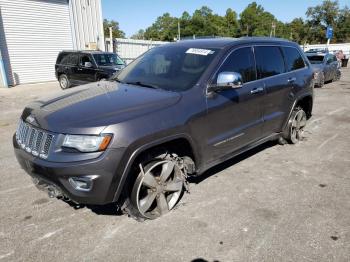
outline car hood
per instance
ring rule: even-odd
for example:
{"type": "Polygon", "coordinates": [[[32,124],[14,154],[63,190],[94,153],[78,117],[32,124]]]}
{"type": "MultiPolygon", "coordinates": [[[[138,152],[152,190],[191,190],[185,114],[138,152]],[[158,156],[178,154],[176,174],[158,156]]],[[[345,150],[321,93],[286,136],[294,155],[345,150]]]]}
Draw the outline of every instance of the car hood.
{"type": "Polygon", "coordinates": [[[59,94],[47,99],[35,101],[26,107],[22,115],[22,119],[27,120],[31,120],[30,123],[43,129],[58,133],[83,134],[99,134],[106,126],[118,123],[163,109],[177,103],[181,97],[179,93],[130,85],[109,81],[100,81],[60,92],[59,94]]]}
{"type": "Polygon", "coordinates": [[[113,66],[99,66],[99,69],[102,69],[104,71],[115,71],[113,72],[121,70],[126,66],[124,65],[115,65],[113,66]]]}

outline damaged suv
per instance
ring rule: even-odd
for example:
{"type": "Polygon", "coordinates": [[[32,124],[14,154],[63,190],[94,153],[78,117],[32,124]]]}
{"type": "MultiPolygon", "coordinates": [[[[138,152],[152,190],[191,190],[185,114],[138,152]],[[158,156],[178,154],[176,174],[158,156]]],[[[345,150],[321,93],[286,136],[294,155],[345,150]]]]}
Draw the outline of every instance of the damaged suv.
{"type": "Polygon", "coordinates": [[[48,99],[35,101],[24,109],[13,142],[16,156],[21,166],[33,179],[37,186],[48,191],[50,196],[64,198],[80,204],[97,205],[116,203],[133,217],[139,219],[154,219],[170,211],[177,204],[186,188],[186,179],[190,176],[199,175],[209,168],[267,141],[276,140],[283,142],[297,143],[301,138],[307,119],[311,116],[313,101],[313,74],[308,61],[297,44],[285,40],[268,38],[241,38],[237,39],[215,39],[183,41],[160,46],[152,49],[138,58],[112,79],[84,85],[48,99]]]}

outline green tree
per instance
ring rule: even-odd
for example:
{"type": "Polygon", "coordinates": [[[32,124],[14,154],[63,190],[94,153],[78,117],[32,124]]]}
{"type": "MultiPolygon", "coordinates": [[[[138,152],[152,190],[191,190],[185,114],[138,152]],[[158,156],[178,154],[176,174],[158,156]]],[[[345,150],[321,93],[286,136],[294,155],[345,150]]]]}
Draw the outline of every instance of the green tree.
{"type": "Polygon", "coordinates": [[[158,17],[156,21],[149,27],[145,30],[145,37],[146,39],[150,39],[164,41],[173,41],[174,37],[175,39],[177,35],[177,26],[178,18],[172,17],[171,17],[169,13],[166,13],[159,17],[158,17]]]}
{"type": "MultiPolygon", "coordinates": [[[[228,8],[223,16],[216,14],[208,7],[204,6],[194,11],[192,15],[185,11],[180,18],[170,16],[168,12],[161,16],[149,27],[144,31],[143,35],[145,39],[149,39],[167,41],[171,41],[178,36],[178,23],[180,24],[181,32],[181,37],[204,36],[226,36],[230,37],[251,36],[270,36],[274,26],[275,36],[289,39],[302,44],[306,42],[311,43],[325,43],[325,30],[328,25],[332,25],[334,29],[334,41],[350,41],[350,11],[348,7],[340,8],[337,0],[324,0],[322,4],[307,8],[306,14],[307,19],[297,18],[288,23],[284,23],[276,19],[274,15],[264,10],[264,8],[255,2],[250,3],[241,13],[238,18],[236,13],[233,9],[228,8]]],[[[132,37],[136,38],[141,37],[140,31],[132,37]]]]}
{"type": "Polygon", "coordinates": [[[145,38],[144,36],[145,34],[145,30],[141,29],[136,33],[134,34],[129,38],[134,39],[140,39],[138,40],[142,39],[141,40],[145,38]]]}
{"type": "Polygon", "coordinates": [[[308,30],[307,25],[302,18],[296,18],[286,25],[290,30],[290,34],[289,39],[293,41],[300,43],[298,44],[302,44],[306,41],[307,41],[308,30]]]}
{"type": "Polygon", "coordinates": [[[109,28],[112,27],[112,34],[113,38],[125,38],[125,34],[119,27],[119,23],[113,20],[110,20],[104,19],[103,22],[104,33],[105,37],[109,37],[109,28]]]}
{"type": "Polygon", "coordinates": [[[257,4],[256,2],[253,2],[244,9],[240,15],[240,21],[239,19],[240,29],[240,34],[250,36],[270,36],[274,24],[275,27],[276,37],[286,37],[287,33],[283,23],[279,21],[270,13],[264,10],[262,6],[257,4]]]}
{"type": "Polygon", "coordinates": [[[307,23],[309,28],[309,39],[311,43],[323,43],[327,41],[325,33],[327,26],[332,26],[335,33],[337,30],[336,26],[337,26],[336,22],[338,17],[339,11],[339,6],[338,1],[325,0],[322,4],[313,7],[309,7],[306,12],[306,15],[308,19],[307,23]]]}
{"type": "Polygon", "coordinates": [[[350,10],[346,5],[341,11],[340,9],[339,16],[337,22],[337,30],[335,33],[336,38],[338,41],[339,42],[350,42],[350,10]]]}
{"type": "Polygon", "coordinates": [[[225,27],[226,27],[224,36],[232,37],[236,37],[238,33],[238,26],[237,13],[233,10],[230,8],[229,7],[226,11],[225,16],[225,27]]]}

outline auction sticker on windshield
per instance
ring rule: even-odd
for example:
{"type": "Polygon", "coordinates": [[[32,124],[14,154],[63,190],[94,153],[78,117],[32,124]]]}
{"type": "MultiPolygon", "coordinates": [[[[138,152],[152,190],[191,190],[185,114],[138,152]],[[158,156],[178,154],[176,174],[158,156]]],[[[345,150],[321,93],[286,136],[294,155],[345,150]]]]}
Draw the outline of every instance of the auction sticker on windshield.
{"type": "Polygon", "coordinates": [[[191,54],[201,55],[206,56],[209,54],[213,54],[214,52],[215,51],[205,49],[193,48],[189,48],[186,52],[186,53],[191,54]]]}

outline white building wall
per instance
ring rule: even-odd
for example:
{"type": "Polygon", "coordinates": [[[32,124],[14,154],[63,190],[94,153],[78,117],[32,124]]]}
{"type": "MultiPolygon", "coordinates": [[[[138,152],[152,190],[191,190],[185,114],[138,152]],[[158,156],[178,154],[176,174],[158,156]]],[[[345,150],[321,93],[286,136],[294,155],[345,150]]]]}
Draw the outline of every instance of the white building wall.
{"type": "Polygon", "coordinates": [[[105,47],[104,43],[104,39],[103,22],[102,13],[101,0],[69,0],[71,22],[72,30],[73,44],[73,48],[78,50],[93,49],[98,49],[104,51],[105,47]]]}
{"type": "Polygon", "coordinates": [[[101,5],[101,0],[0,0],[0,46],[7,78],[9,85],[14,85],[28,83],[51,81],[56,80],[54,67],[58,53],[63,50],[82,49],[99,49],[104,50],[104,42],[102,16],[101,5]]]}
{"type": "Polygon", "coordinates": [[[22,83],[26,83],[55,80],[54,65],[58,52],[63,49],[73,49],[69,16],[69,7],[66,0],[50,0],[46,1],[34,0],[0,0],[1,15],[0,20],[0,45],[3,57],[9,85],[14,85],[22,83]]]}

